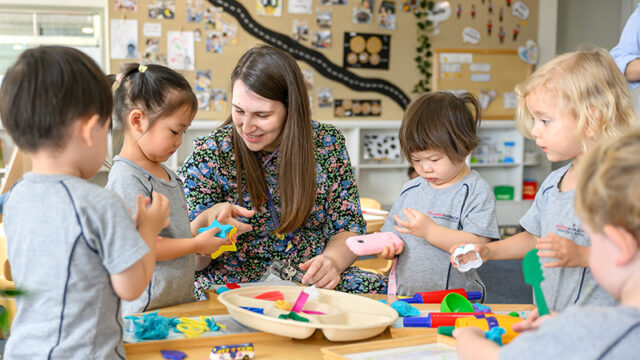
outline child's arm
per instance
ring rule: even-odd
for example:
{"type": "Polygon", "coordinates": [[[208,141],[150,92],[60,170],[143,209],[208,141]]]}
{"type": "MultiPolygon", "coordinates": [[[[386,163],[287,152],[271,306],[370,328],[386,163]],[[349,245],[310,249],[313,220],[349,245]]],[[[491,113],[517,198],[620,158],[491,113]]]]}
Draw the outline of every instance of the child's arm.
{"type": "Polygon", "coordinates": [[[124,300],[133,300],[140,296],[151,280],[155,268],[156,256],[156,238],[159,232],[164,228],[169,225],[169,215],[170,209],[168,200],[164,195],[154,192],[153,194],[154,202],[147,208],[150,198],[143,198],[141,194],[137,196],[137,210],[135,218],[139,234],[149,247],[149,252],[137,262],[121,273],[111,275],[110,278],[115,294],[124,300]]]}
{"type": "Polygon", "coordinates": [[[454,330],[453,335],[456,339],[456,346],[459,359],[471,359],[475,360],[494,359],[498,359],[500,350],[500,346],[491,340],[487,340],[484,333],[481,329],[473,327],[467,327],[454,330]]]}
{"type": "Polygon", "coordinates": [[[453,246],[461,243],[466,244],[470,243],[483,244],[490,242],[489,238],[483,236],[479,236],[462,230],[453,230],[437,224],[435,221],[428,216],[414,209],[408,208],[404,208],[403,213],[407,219],[406,221],[401,219],[396,215],[393,216],[397,224],[394,228],[400,233],[411,234],[423,238],[428,241],[433,245],[447,252],[453,246]]]}
{"type": "Polygon", "coordinates": [[[548,233],[546,238],[540,238],[537,242],[536,247],[539,251],[538,256],[543,257],[556,258],[557,260],[553,262],[545,263],[543,267],[588,267],[589,263],[590,247],[580,246],[573,241],[553,233],[548,233]]]}
{"type": "MultiPolygon", "coordinates": [[[[524,231],[506,239],[483,244],[476,245],[475,251],[478,252],[483,261],[492,260],[502,260],[523,259],[527,252],[535,247],[538,239],[536,236],[526,231],[524,231]]],[[[456,248],[466,245],[465,243],[461,243],[455,245],[448,250],[450,254],[453,254],[456,248]]],[[[457,264],[451,255],[450,260],[453,266],[457,268],[457,264]]]]}

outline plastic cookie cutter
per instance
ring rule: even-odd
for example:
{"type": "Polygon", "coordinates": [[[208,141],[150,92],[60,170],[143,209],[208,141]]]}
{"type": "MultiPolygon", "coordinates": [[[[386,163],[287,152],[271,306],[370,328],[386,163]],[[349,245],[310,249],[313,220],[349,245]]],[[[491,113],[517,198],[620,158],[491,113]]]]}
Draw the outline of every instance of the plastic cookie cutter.
{"type": "Polygon", "coordinates": [[[483,261],[479,253],[475,250],[476,244],[467,244],[463,246],[456,248],[453,254],[453,258],[456,264],[459,271],[464,272],[471,270],[471,269],[480,267],[482,265],[483,261]],[[461,259],[465,262],[460,263],[461,259]]]}
{"type": "Polygon", "coordinates": [[[231,251],[237,251],[237,248],[233,240],[231,240],[236,233],[237,229],[232,225],[223,225],[215,219],[210,226],[201,228],[197,231],[200,233],[214,228],[218,228],[221,230],[214,236],[222,238],[228,238],[231,242],[231,244],[225,244],[220,246],[215,252],[211,254],[212,259],[215,259],[219,256],[224,252],[231,251]]]}

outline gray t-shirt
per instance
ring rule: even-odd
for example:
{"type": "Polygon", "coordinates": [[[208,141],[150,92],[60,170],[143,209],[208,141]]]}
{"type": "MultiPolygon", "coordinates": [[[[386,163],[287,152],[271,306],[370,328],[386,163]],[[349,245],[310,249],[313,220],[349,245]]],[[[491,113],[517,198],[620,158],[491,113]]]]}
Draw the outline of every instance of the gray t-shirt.
{"type": "Polygon", "coordinates": [[[29,292],[28,296],[17,297],[17,311],[5,351],[6,359],[125,359],[122,344],[122,322],[120,314],[120,302],[111,285],[110,275],[121,273],[140,260],[150,250],[138,233],[131,215],[118,195],[86,181],[72,176],[26,173],[9,193],[4,206],[4,226],[7,238],[8,257],[16,286],[29,292]]]}
{"type": "MultiPolygon", "coordinates": [[[[560,192],[559,183],[571,166],[570,164],[554,171],[545,179],[535,197],[533,204],[519,222],[527,232],[537,236],[546,237],[548,233],[553,233],[569,239],[582,246],[591,246],[590,240],[581,227],[581,221],[575,212],[574,205],[575,190],[560,192]]],[[[609,306],[617,303],[604,289],[599,286],[588,268],[576,267],[556,267],[554,268],[543,268],[544,280],[541,285],[547,304],[549,308],[560,312],[570,305],[596,305],[609,306]]],[[[556,258],[548,258],[540,257],[541,263],[556,261],[556,258]]]]}
{"type": "Polygon", "coordinates": [[[457,183],[446,188],[438,189],[431,188],[427,180],[420,177],[409,181],[403,187],[400,195],[394,204],[381,230],[395,232],[405,243],[403,252],[399,255],[396,272],[397,290],[398,295],[410,296],[417,292],[459,288],[463,288],[469,291],[485,291],[484,285],[474,270],[462,273],[450,266],[449,253],[433,245],[424,239],[413,235],[397,233],[394,229],[395,221],[392,215],[397,215],[402,219],[406,219],[402,212],[403,208],[412,208],[430,216],[436,223],[447,228],[463,231],[490,238],[500,238],[497,222],[495,196],[486,182],[476,171],[472,171],[457,183]]]}
{"type": "Polygon", "coordinates": [[[627,359],[638,358],[640,334],[640,309],[628,306],[600,307],[591,306],[579,307],[574,306],[569,308],[561,314],[542,323],[536,331],[529,331],[521,334],[501,349],[499,359],[504,360],[515,359],[519,360],[562,359],[627,359]]]}
{"type": "MultiPolygon", "coordinates": [[[[133,214],[136,210],[136,201],[138,193],[150,198],[152,190],[162,194],[168,198],[170,205],[170,225],[162,230],[159,235],[168,238],[178,239],[192,237],[182,183],[174,172],[163,166],[169,177],[169,181],[156,177],[135,163],[120,156],[115,156],[106,187],[118,193],[122,197],[133,214]]],[[[195,254],[189,254],[172,260],[157,262],[153,276],[148,288],[139,298],[133,301],[123,301],[122,314],[138,313],[162,307],[194,301],[195,254]]]]}

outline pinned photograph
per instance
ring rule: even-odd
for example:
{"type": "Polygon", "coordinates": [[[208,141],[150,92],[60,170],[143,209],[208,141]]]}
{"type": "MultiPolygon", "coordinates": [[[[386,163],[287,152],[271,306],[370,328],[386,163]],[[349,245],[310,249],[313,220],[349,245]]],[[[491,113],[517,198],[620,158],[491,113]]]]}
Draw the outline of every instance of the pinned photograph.
{"type": "Polygon", "coordinates": [[[208,7],[204,9],[205,30],[213,30],[222,31],[222,15],[223,9],[220,7],[208,7]]]}
{"type": "Polygon", "coordinates": [[[213,89],[212,92],[212,105],[211,110],[218,112],[220,112],[225,111],[228,100],[227,99],[227,91],[223,89],[213,89]]]}
{"type": "Polygon", "coordinates": [[[353,23],[358,24],[369,24],[372,22],[373,8],[373,0],[355,0],[355,5],[353,9],[353,23]]]}
{"type": "Polygon", "coordinates": [[[175,19],[175,0],[149,0],[148,5],[148,17],[152,19],[175,19]]]}
{"type": "Polygon", "coordinates": [[[382,29],[388,29],[392,30],[396,28],[396,15],[395,2],[391,0],[383,0],[380,6],[378,14],[378,27],[382,29]]]}
{"type": "Polygon", "coordinates": [[[144,52],[147,53],[157,53],[159,50],[159,39],[152,39],[150,38],[145,41],[145,48],[144,52]]]}
{"type": "Polygon", "coordinates": [[[186,8],[187,16],[187,22],[192,23],[199,23],[203,21],[203,15],[204,9],[203,4],[203,0],[187,0],[187,10],[186,8]]]}
{"type": "Polygon", "coordinates": [[[308,24],[307,20],[302,20],[294,19],[293,22],[293,34],[292,39],[297,42],[304,41],[308,41],[309,37],[309,31],[308,24]]]}
{"type": "Polygon", "coordinates": [[[211,92],[211,70],[196,70],[195,76],[194,87],[195,92],[211,92]]]}
{"type": "Polygon", "coordinates": [[[116,0],[115,2],[115,6],[116,10],[123,11],[136,12],[137,10],[137,0],[116,0]]]}
{"type": "Polygon", "coordinates": [[[329,48],[331,45],[331,31],[327,30],[323,30],[325,31],[314,31],[312,34],[312,45],[318,48],[329,48]]]}
{"type": "Polygon", "coordinates": [[[305,85],[308,90],[313,90],[314,86],[314,71],[312,70],[302,69],[301,71],[303,75],[305,85]]]}
{"type": "Polygon", "coordinates": [[[332,15],[331,10],[318,10],[316,13],[316,23],[319,28],[330,28],[332,25],[332,15]]]}
{"type": "Polygon", "coordinates": [[[206,37],[205,46],[206,52],[217,53],[222,53],[223,37],[223,33],[220,31],[209,31],[206,37]]]}
{"type": "Polygon", "coordinates": [[[211,96],[210,92],[195,92],[198,103],[198,110],[207,111],[211,110],[210,109],[210,96],[211,96]]]}
{"type": "Polygon", "coordinates": [[[318,106],[320,108],[331,108],[333,105],[333,100],[332,89],[330,88],[320,88],[317,90],[318,106]]]}

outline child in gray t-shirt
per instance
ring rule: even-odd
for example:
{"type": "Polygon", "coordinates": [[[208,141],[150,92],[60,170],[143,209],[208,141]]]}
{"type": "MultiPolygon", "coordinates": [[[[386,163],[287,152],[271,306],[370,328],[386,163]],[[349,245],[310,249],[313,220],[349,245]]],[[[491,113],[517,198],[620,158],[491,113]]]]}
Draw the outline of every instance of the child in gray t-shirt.
{"type": "Polygon", "coordinates": [[[468,93],[459,98],[449,92],[427,93],[414,100],[406,110],[399,134],[401,149],[419,176],[404,185],[401,194],[394,204],[381,231],[395,231],[405,243],[401,248],[386,248],[380,255],[388,259],[398,254],[396,269],[390,275],[389,294],[411,295],[417,292],[461,288],[471,291],[485,291],[484,285],[474,270],[463,273],[453,269],[449,262],[448,250],[457,243],[485,243],[499,236],[495,206],[495,198],[488,184],[474,171],[470,171],[464,160],[480,142],[476,130],[479,120],[479,107],[476,99],[468,93]],[[475,117],[469,108],[475,108],[475,117]],[[394,290],[394,280],[397,285],[394,290]]]}
{"type": "Polygon", "coordinates": [[[640,251],[640,204],[639,200],[640,184],[640,130],[634,130],[619,137],[615,137],[595,146],[582,158],[577,170],[577,189],[575,193],[576,210],[583,222],[585,231],[591,240],[589,266],[599,284],[614,298],[620,302],[618,306],[572,306],[560,314],[539,317],[535,310],[527,320],[513,325],[513,330],[523,333],[501,348],[495,343],[486,339],[484,331],[470,327],[455,330],[453,335],[457,338],[458,355],[462,359],[477,359],[480,353],[483,359],[629,359],[638,357],[640,334],[640,251]]]}
{"type": "Polygon", "coordinates": [[[484,260],[522,259],[528,251],[535,248],[542,259],[545,280],[542,287],[549,308],[560,312],[572,304],[587,305],[611,305],[615,301],[597,285],[588,267],[588,255],[590,251],[590,242],[573,210],[573,199],[576,181],[575,167],[589,146],[603,137],[615,135],[636,127],[637,117],[626,85],[609,54],[601,49],[569,53],[557,57],[539,69],[517,88],[519,96],[518,127],[527,136],[533,137],[551,162],[571,160],[569,165],[552,172],[542,184],[531,207],[521,220],[524,231],[509,238],[475,247],[484,260]],[[598,89],[597,93],[593,92],[594,84],[598,89]]]}
{"type": "Polygon", "coordinates": [[[138,209],[135,222],[118,195],[86,181],[96,173],[105,159],[112,104],[110,88],[99,67],[87,56],[78,50],[62,47],[40,47],[24,51],[5,75],[0,92],[0,118],[17,146],[31,158],[32,170],[16,183],[7,195],[3,214],[11,272],[17,288],[25,290],[27,295],[16,298],[17,309],[4,355],[8,359],[85,359],[94,358],[107,359],[124,358],[119,298],[134,299],[142,293],[151,278],[155,263],[156,236],[168,222],[169,207],[165,196],[154,193],[155,202],[147,208],[142,197],[137,200],[138,209]]]}
{"type": "Polygon", "coordinates": [[[251,216],[254,212],[226,203],[221,203],[209,209],[190,223],[186,207],[186,201],[182,183],[174,172],[163,165],[182,143],[182,135],[190,125],[197,110],[197,100],[188,82],[178,73],[164,66],[129,64],[118,78],[118,85],[114,97],[114,122],[124,133],[124,142],[120,155],[115,157],[106,187],[118,193],[129,207],[133,209],[137,195],[149,196],[152,191],[164,194],[169,200],[171,209],[169,226],[163,229],[158,240],[156,270],[146,292],[136,300],[123,303],[123,314],[138,313],[194,300],[194,276],[196,269],[205,267],[211,260],[211,254],[228,240],[214,235],[220,230],[214,229],[198,233],[199,228],[206,227],[215,219],[235,224],[239,234],[250,229],[248,225],[227,217],[234,216],[251,216]]]}

